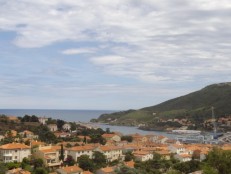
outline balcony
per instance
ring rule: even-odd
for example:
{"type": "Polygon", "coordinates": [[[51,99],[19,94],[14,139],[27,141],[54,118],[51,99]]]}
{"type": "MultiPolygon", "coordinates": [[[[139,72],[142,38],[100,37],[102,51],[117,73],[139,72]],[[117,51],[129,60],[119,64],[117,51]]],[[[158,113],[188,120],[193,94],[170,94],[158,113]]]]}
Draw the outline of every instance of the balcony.
{"type": "Polygon", "coordinates": [[[4,157],[12,157],[14,155],[10,153],[6,153],[8,154],[3,154],[4,157]]]}
{"type": "Polygon", "coordinates": [[[47,163],[48,167],[59,166],[61,165],[61,162],[56,162],[52,163],[47,163]]]}

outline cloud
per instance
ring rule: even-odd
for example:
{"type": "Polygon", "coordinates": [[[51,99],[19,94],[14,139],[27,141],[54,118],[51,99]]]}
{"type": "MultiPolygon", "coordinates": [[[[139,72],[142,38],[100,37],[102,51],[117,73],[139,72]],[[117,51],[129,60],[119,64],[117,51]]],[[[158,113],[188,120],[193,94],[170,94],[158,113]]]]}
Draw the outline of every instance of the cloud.
{"type": "Polygon", "coordinates": [[[219,73],[224,78],[229,78],[231,66],[229,62],[231,51],[230,47],[231,41],[228,39],[231,35],[231,6],[229,0],[197,0],[193,1],[187,0],[178,0],[174,1],[166,0],[154,0],[132,1],[128,0],[108,1],[103,0],[89,1],[81,1],[69,0],[65,1],[57,0],[46,1],[44,0],[32,1],[26,0],[20,1],[6,0],[0,7],[0,29],[4,31],[15,31],[17,35],[13,42],[19,47],[33,48],[42,47],[66,41],[88,44],[95,43],[96,46],[92,48],[72,48],[61,51],[62,54],[69,55],[90,53],[95,55],[89,55],[89,61],[106,74],[130,78],[151,83],[156,83],[160,81],[173,81],[182,82],[195,81],[199,78],[219,80],[219,73]]]}
{"type": "Polygon", "coordinates": [[[78,49],[72,48],[74,49],[70,49],[64,50],[63,49],[62,54],[69,55],[83,54],[86,53],[94,53],[95,51],[95,49],[91,48],[78,48],[80,49],[76,48],[78,49]]]}

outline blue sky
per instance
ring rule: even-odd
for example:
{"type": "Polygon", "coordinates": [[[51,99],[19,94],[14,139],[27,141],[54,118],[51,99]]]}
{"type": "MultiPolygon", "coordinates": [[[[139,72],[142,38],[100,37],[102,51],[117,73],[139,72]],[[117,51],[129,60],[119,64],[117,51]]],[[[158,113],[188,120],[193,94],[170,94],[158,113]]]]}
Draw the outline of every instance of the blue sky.
{"type": "Polygon", "coordinates": [[[200,89],[210,84],[231,81],[231,4],[229,0],[193,0],[119,0],[115,1],[99,0],[92,1],[78,0],[38,0],[34,1],[28,0],[17,1],[13,0],[0,0],[0,107],[6,109],[10,108],[79,109],[110,109],[123,110],[132,108],[136,109],[157,104],[169,99],[183,95],[200,89]]]}

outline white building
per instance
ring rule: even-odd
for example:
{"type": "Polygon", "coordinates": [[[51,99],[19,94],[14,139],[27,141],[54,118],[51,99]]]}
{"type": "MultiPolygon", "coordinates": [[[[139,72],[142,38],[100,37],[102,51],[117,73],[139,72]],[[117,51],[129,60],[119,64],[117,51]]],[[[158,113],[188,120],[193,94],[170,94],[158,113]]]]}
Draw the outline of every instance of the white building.
{"type": "Polygon", "coordinates": [[[82,155],[88,155],[91,160],[93,156],[93,152],[96,148],[95,146],[91,145],[86,145],[84,146],[77,146],[67,149],[66,148],[67,156],[69,155],[72,156],[72,157],[76,162],[78,158],[82,155]]]}
{"type": "Polygon", "coordinates": [[[154,159],[153,158],[153,153],[146,151],[134,151],[133,154],[136,160],[141,161],[146,161],[154,159]]]}
{"type": "Polygon", "coordinates": [[[66,123],[61,127],[65,130],[70,130],[71,129],[71,125],[68,123],[66,123]]]}
{"type": "Polygon", "coordinates": [[[38,119],[41,124],[45,125],[48,120],[48,118],[44,117],[39,117],[38,119]]]}
{"type": "Polygon", "coordinates": [[[186,151],[185,147],[181,144],[173,144],[168,147],[171,153],[181,154],[185,154],[186,152],[186,151]]]}
{"type": "MultiPolygon", "coordinates": [[[[47,146],[40,146],[34,149],[33,150],[33,154],[34,158],[41,158],[43,161],[45,166],[52,167],[56,166],[60,166],[62,163],[63,162],[59,160],[61,150],[61,146],[54,146],[51,145],[47,146]]],[[[65,156],[65,151],[64,153],[64,158],[65,156]]]]}
{"type": "Polygon", "coordinates": [[[122,148],[117,146],[101,146],[97,148],[96,151],[98,151],[102,153],[106,156],[107,161],[122,160],[124,160],[124,156],[122,152],[122,148]]]}
{"type": "Polygon", "coordinates": [[[25,145],[26,144],[16,143],[9,143],[11,144],[7,144],[0,146],[0,160],[4,162],[4,163],[17,161],[18,162],[22,162],[23,158],[28,158],[31,154],[31,149],[30,147],[25,145]]]}
{"type": "Polygon", "coordinates": [[[55,124],[49,124],[48,127],[51,132],[54,132],[58,130],[57,125],[55,124]]]}

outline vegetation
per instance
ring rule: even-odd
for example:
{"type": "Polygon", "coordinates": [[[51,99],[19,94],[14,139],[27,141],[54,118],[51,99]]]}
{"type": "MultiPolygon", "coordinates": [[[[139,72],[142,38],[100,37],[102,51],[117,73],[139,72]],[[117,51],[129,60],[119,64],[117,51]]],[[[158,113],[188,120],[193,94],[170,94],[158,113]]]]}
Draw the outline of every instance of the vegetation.
{"type": "MultiPolygon", "coordinates": [[[[144,108],[137,110],[131,110],[109,114],[104,114],[99,117],[96,121],[103,122],[120,125],[138,125],[142,123],[147,123],[149,127],[153,128],[154,127],[164,127],[162,126],[168,127],[170,123],[167,123],[163,125],[158,125],[154,120],[162,119],[181,118],[186,118],[190,120],[194,123],[200,126],[203,121],[204,120],[211,117],[211,107],[214,106],[215,110],[216,117],[224,116],[231,113],[231,105],[230,107],[231,99],[231,83],[219,83],[221,84],[216,84],[208,86],[198,91],[191,93],[187,95],[166,101],[157,105],[144,108]]],[[[174,127],[180,127],[180,125],[175,124],[174,127]]]]}

